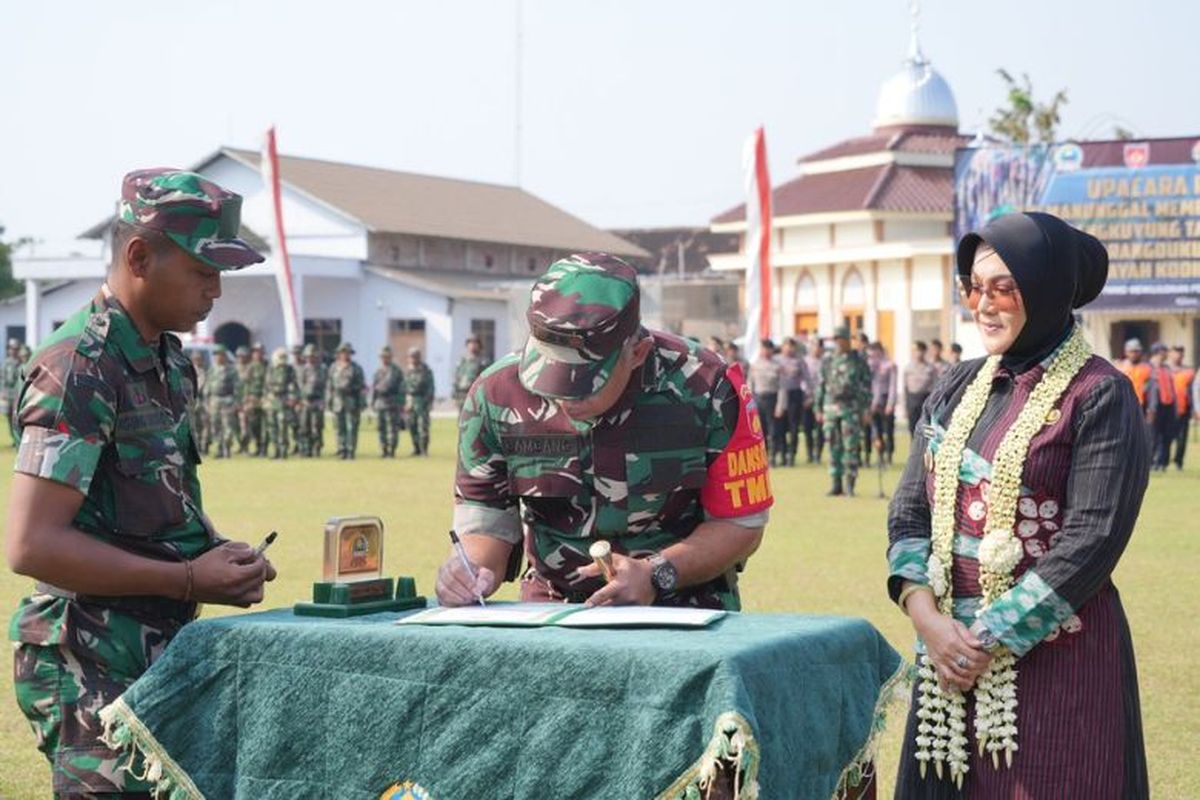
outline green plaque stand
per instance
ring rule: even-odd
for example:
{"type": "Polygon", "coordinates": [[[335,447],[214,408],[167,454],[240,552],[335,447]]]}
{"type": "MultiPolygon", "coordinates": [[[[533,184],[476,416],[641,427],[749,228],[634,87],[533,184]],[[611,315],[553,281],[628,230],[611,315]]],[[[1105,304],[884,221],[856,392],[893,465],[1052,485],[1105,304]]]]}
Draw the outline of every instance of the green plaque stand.
{"type": "Polygon", "coordinates": [[[295,615],[341,618],[426,607],[426,598],[416,594],[415,578],[400,575],[397,579],[383,578],[350,583],[334,582],[318,582],[313,584],[313,602],[295,603],[294,610],[295,615]]]}

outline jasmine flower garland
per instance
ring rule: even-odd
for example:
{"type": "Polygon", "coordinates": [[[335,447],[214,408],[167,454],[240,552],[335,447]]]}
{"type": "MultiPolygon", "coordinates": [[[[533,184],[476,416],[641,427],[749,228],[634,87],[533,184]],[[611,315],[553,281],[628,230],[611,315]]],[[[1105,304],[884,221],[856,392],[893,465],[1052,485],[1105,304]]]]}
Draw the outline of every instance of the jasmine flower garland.
{"type": "MultiPolygon", "coordinates": [[[[982,613],[1012,586],[1012,574],[1022,557],[1022,545],[1014,533],[1023,470],[1032,438],[1058,416],[1052,413],[1063,393],[1093,353],[1077,327],[1055,355],[994,455],[983,537],[979,549],[980,581],[983,592],[982,613]]],[[[934,465],[934,502],[928,575],[941,613],[952,617],[952,553],[961,462],[966,444],[986,406],[1000,357],[990,356],[966,390],[939,449],[934,465]]],[[[960,789],[968,768],[965,732],[965,699],[959,690],[939,688],[935,669],[926,654],[919,661],[917,757],[923,778],[931,760],[940,779],[945,767],[960,789]]],[[[1017,744],[1016,657],[1002,647],[976,683],[975,731],[980,754],[990,751],[994,767],[999,769],[1001,752],[1010,767],[1017,744]]]]}

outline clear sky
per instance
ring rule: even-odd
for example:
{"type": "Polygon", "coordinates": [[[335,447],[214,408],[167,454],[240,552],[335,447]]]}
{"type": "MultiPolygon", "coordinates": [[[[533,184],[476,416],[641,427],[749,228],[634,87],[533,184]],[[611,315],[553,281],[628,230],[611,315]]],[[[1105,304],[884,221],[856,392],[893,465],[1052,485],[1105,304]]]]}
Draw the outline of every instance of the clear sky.
{"type": "MultiPolygon", "coordinates": [[[[518,0],[335,0],[214,0],[134,4],[0,0],[0,222],[9,238],[28,235],[54,241],[71,238],[112,211],[122,173],[145,166],[194,164],[222,144],[258,148],[265,128],[276,123],[282,153],[500,183],[519,183],[525,188],[598,226],[627,227],[704,223],[742,198],[741,150],[744,139],[759,123],[765,125],[773,182],[794,178],[795,158],[842,139],[868,133],[879,86],[903,61],[910,33],[906,0],[527,0],[520,3],[520,158],[516,159],[518,0]]],[[[1061,131],[1069,137],[1108,138],[1116,121],[1143,137],[1200,134],[1200,83],[1195,76],[1200,3],[1195,0],[991,0],[926,0],[921,5],[922,49],[954,90],[964,132],[981,128],[1004,94],[995,68],[1031,74],[1038,97],[1069,90],[1061,131]]]]}

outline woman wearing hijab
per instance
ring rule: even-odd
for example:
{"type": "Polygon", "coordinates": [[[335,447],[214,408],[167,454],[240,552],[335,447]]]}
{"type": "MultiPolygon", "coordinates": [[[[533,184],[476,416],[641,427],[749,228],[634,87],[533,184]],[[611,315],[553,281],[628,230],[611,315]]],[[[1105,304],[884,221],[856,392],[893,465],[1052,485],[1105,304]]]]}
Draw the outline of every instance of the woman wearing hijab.
{"type": "Polygon", "coordinates": [[[1071,313],[1099,295],[1107,275],[1107,253],[1096,239],[1045,213],[1004,215],[961,240],[957,253],[958,277],[989,357],[956,364],[940,380],[924,406],[910,458],[889,511],[889,594],[910,617],[918,636],[918,669],[896,789],[896,798],[1145,798],[1148,790],[1134,657],[1128,625],[1111,575],[1133,529],[1148,479],[1148,444],[1138,402],[1129,381],[1088,347],[1071,313]]]}

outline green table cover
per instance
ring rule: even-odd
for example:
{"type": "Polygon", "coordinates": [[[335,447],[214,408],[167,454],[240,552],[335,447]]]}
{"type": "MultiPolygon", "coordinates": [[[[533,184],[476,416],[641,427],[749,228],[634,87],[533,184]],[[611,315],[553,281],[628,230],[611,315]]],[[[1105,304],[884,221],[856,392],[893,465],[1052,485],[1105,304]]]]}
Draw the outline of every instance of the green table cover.
{"type": "Polygon", "coordinates": [[[882,726],[882,709],[903,672],[898,655],[866,620],[826,616],[732,614],[703,630],[435,627],[390,625],[402,614],[390,613],[347,619],[301,617],[281,610],[203,620],[186,626],[156,664],[102,714],[110,741],[126,748],[172,798],[376,798],[395,782],[416,784],[398,796],[444,800],[698,797],[718,758],[728,759],[741,798],[830,798],[870,758],[871,744],[882,726]]]}

